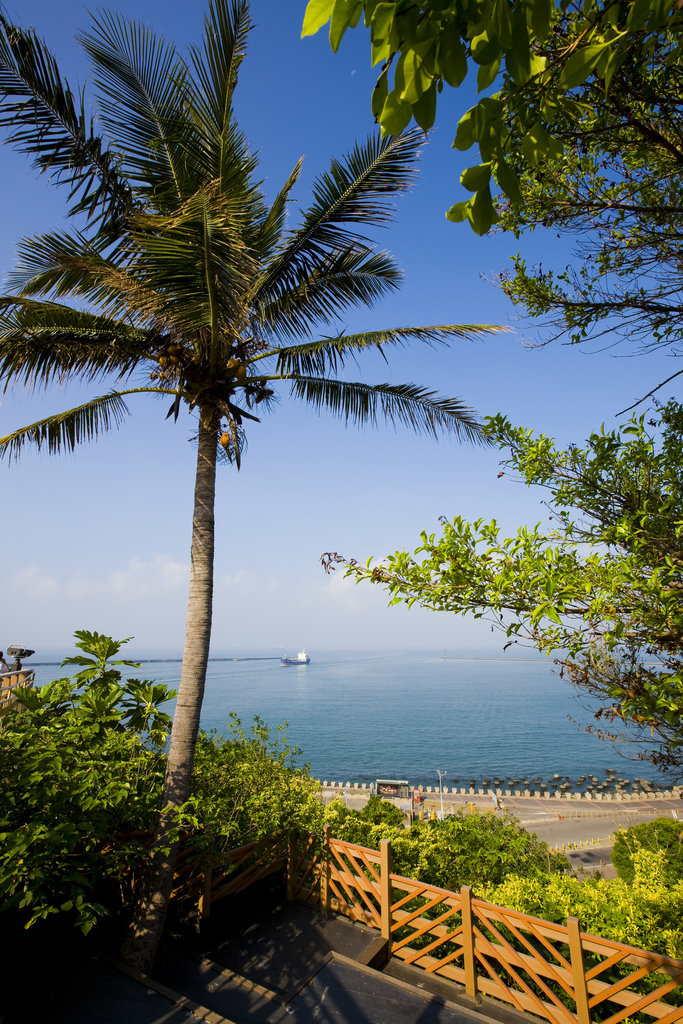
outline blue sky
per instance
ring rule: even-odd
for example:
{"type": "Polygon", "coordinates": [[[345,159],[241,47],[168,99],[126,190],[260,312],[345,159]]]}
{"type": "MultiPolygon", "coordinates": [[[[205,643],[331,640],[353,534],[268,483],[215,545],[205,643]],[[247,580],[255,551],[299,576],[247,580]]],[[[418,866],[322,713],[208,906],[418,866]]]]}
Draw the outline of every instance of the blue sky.
{"type": "MultiPolygon", "coordinates": [[[[388,609],[382,590],[323,575],[319,555],[329,549],[362,559],[417,545],[421,529],[436,530],[438,515],[497,518],[507,530],[543,518],[542,496],[498,475],[498,456],[448,440],[438,443],[392,428],[358,431],[290,402],[285,391],[276,413],[252,429],[242,471],[219,470],[214,648],[305,644],[310,648],[413,647],[501,647],[486,625],[418,610],[388,609]]],[[[0,467],[3,519],[1,645],[19,641],[38,649],[66,645],[75,628],[97,629],[118,636],[135,636],[139,648],[181,648],[184,627],[194,460],[188,417],[165,422],[166,407],[137,397],[129,403],[133,414],[122,428],[70,456],[24,455],[20,463],[0,467]]],[[[370,311],[350,313],[341,324],[351,330],[383,326],[481,322],[507,324],[513,333],[436,350],[418,346],[391,355],[389,368],[374,356],[361,361],[358,378],[368,381],[416,382],[465,399],[484,415],[501,411],[518,423],[552,434],[562,442],[579,441],[602,422],[612,427],[615,413],[671,372],[666,354],[616,359],[613,352],[589,354],[557,344],[532,351],[522,346],[539,333],[518,323],[510,303],[490,281],[518,250],[532,263],[562,266],[571,258],[568,242],[551,236],[477,238],[466,226],[447,223],[443,212],[464,194],[457,179],[471,157],[450,149],[456,123],[474,95],[465,88],[443,94],[433,137],[424,150],[419,181],[412,193],[400,200],[396,222],[376,239],[396,254],[406,274],[403,289],[370,311]]],[[[305,156],[304,173],[295,198],[305,206],[311,179],[373,128],[369,105],[374,78],[365,31],[350,32],[334,56],[323,33],[306,41],[299,38],[304,2],[253,0],[254,33],[236,97],[237,115],[260,159],[266,193],[273,195],[300,156],[305,156]]],[[[27,159],[5,148],[0,151],[0,270],[10,271],[18,238],[61,225],[65,196],[31,171],[27,159]]],[[[83,85],[88,70],[73,33],[89,24],[85,6],[75,0],[25,0],[7,5],[8,17],[45,35],[72,85],[83,85]]],[[[203,6],[172,0],[124,0],[113,8],[147,23],[182,46],[200,37],[203,6]]],[[[0,407],[1,434],[104,389],[55,389],[43,396],[8,392],[0,407]]]]}

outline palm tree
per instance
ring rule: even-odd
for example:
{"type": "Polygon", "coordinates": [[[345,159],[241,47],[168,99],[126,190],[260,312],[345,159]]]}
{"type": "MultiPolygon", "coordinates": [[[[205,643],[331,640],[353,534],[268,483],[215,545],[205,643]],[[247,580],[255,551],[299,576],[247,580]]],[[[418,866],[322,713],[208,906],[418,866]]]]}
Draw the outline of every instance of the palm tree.
{"type": "Polygon", "coordinates": [[[0,299],[0,373],[9,384],[47,388],[55,382],[106,380],[111,389],[82,405],[33,423],[0,439],[0,454],[17,457],[26,443],[64,452],[121,422],[127,412],[125,397],[142,393],[171,399],[168,415],[177,419],[183,407],[195,416],[197,452],[188,615],[182,672],[155,846],[124,952],[129,962],[146,971],[151,967],[164,923],[177,849],[169,837],[176,809],[187,800],[204,689],[212,616],[215,481],[217,460],[240,465],[246,425],[260,422],[256,413],[275,407],[275,385],[287,381],[291,396],[357,424],[374,424],[381,417],[427,434],[450,432],[477,442],[481,434],[474,412],[461,402],[412,385],[354,383],[336,376],[350,356],[416,340],[432,344],[495,329],[481,326],[437,326],[318,336],[348,307],[369,306],[399,285],[400,271],[389,253],[377,250],[360,228],[385,223],[392,217],[391,199],[411,186],[422,133],[412,132],[384,140],[372,135],[313,183],[313,201],[296,228],[286,226],[286,210],[301,167],[299,162],[270,206],[256,180],[257,162],[233,116],[232,99],[250,28],[247,0],[210,0],[203,40],[185,56],[144,27],[105,11],[79,39],[92,63],[98,136],[84,99],[74,97],[45,44],[34,34],[0,19],[0,121],[14,147],[33,156],[34,166],[69,189],[69,212],[81,227],[24,239],[9,285],[12,294],[0,299]]]}

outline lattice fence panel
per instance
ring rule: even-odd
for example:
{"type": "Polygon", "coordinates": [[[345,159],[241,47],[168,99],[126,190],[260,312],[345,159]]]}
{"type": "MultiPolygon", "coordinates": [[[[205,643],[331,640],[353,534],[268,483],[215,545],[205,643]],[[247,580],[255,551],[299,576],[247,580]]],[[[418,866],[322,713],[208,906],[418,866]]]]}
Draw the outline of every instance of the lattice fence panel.
{"type": "Polygon", "coordinates": [[[291,899],[301,899],[313,905],[320,905],[320,895],[321,869],[323,853],[323,844],[320,838],[313,835],[305,835],[301,837],[296,837],[290,849],[291,862],[289,868],[291,874],[289,895],[291,899]]]}
{"type": "Polygon", "coordinates": [[[503,910],[479,900],[472,900],[475,960],[479,977],[477,983],[480,991],[511,1003],[516,1009],[534,1013],[558,1024],[575,1024],[577,1017],[574,978],[568,943],[568,930],[512,911],[503,910]]]}
{"type": "Polygon", "coordinates": [[[219,873],[215,871],[213,875],[210,896],[211,903],[228,895],[242,891],[269,875],[286,867],[288,851],[288,836],[280,836],[257,843],[251,843],[230,852],[227,869],[219,873]],[[234,873],[240,866],[243,870],[234,873]]]}
{"type": "Polygon", "coordinates": [[[329,843],[329,882],[331,894],[331,909],[342,913],[354,920],[363,922],[377,928],[381,927],[380,858],[378,852],[332,838],[329,843]]]}
{"type": "Polygon", "coordinates": [[[540,1015],[557,1024],[567,1024],[581,1018],[577,1003],[582,985],[587,991],[587,1010],[591,1020],[600,1024],[616,1024],[627,1019],[640,1021],[665,1020],[670,1024],[683,1018],[683,965],[678,961],[582,933],[580,939],[582,965],[571,960],[569,928],[476,900],[472,901],[474,924],[474,950],[479,976],[476,982],[480,991],[511,1003],[515,1008],[540,1015]]]}
{"type": "Polygon", "coordinates": [[[405,962],[422,968],[428,973],[439,975],[449,980],[465,983],[465,976],[463,962],[463,928],[460,896],[446,890],[392,875],[393,904],[391,909],[392,927],[392,954],[405,962]]]}

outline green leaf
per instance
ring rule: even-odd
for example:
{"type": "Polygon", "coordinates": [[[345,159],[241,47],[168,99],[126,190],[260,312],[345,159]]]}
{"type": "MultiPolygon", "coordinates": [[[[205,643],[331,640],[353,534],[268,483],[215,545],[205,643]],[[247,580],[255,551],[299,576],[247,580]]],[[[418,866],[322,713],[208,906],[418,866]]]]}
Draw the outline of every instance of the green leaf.
{"type": "Polygon", "coordinates": [[[516,85],[524,85],[529,80],[531,53],[525,7],[519,5],[515,10],[513,21],[512,41],[511,46],[506,52],[506,66],[516,85]]]}
{"type": "Polygon", "coordinates": [[[458,399],[438,397],[437,393],[412,384],[369,384],[306,376],[292,379],[292,395],[308,403],[317,410],[326,409],[349,424],[376,426],[379,416],[391,423],[408,426],[417,433],[437,438],[441,432],[463,436],[474,442],[481,441],[481,427],[474,411],[458,399]]]}
{"type": "Polygon", "coordinates": [[[625,27],[627,33],[634,33],[642,29],[650,14],[652,6],[652,0],[634,0],[629,10],[625,27]]]}
{"type": "Polygon", "coordinates": [[[0,457],[7,455],[17,458],[26,443],[34,443],[39,450],[44,443],[51,454],[63,451],[73,451],[78,444],[94,439],[101,433],[121,424],[128,410],[119,393],[112,392],[73,409],[52,416],[15,431],[7,436],[0,438],[0,457]]]}
{"type": "Polygon", "coordinates": [[[334,336],[272,350],[269,355],[277,356],[276,373],[284,376],[305,374],[319,376],[338,372],[350,358],[356,359],[358,354],[369,349],[374,349],[383,355],[387,346],[402,346],[408,342],[417,341],[433,346],[437,344],[447,344],[454,338],[471,338],[482,333],[494,333],[496,329],[488,325],[435,325],[426,327],[402,327],[366,332],[359,334],[334,336]]]}
{"type": "Polygon", "coordinates": [[[495,79],[499,71],[502,59],[502,52],[489,64],[480,66],[477,75],[477,91],[480,92],[489,87],[495,79]]]}
{"type": "Polygon", "coordinates": [[[309,0],[306,8],[302,30],[301,37],[315,34],[330,20],[335,6],[335,0],[309,0]]]}
{"type": "Polygon", "coordinates": [[[94,222],[102,218],[110,223],[127,215],[131,210],[133,199],[130,185],[122,175],[116,150],[108,150],[102,138],[93,135],[93,124],[87,109],[83,93],[74,95],[67,81],[62,78],[54,57],[32,29],[25,30],[12,24],[0,15],[0,127],[10,129],[4,139],[17,151],[30,155],[33,167],[49,176],[53,183],[69,185],[71,199],[76,199],[68,214],[84,213],[94,222]]]}
{"type": "Polygon", "coordinates": [[[411,49],[405,55],[403,63],[403,76],[404,86],[400,97],[402,101],[412,104],[417,103],[426,89],[432,84],[432,76],[425,71],[422,59],[416,51],[411,49]]]}
{"type": "Polygon", "coordinates": [[[668,19],[670,11],[672,7],[672,0],[654,0],[651,5],[651,13],[647,25],[648,31],[653,31],[662,26],[668,19]]]}
{"type": "Polygon", "coordinates": [[[486,97],[481,100],[462,117],[459,123],[453,147],[463,151],[469,148],[474,142],[484,139],[490,141],[491,131],[499,140],[504,127],[500,122],[500,118],[503,108],[502,102],[495,97],[486,97]]]}
{"type": "Polygon", "coordinates": [[[615,50],[611,53],[604,70],[604,86],[606,95],[609,90],[612,78],[624,60],[627,55],[625,50],[615,50]]]}
{"type": "Polygon", "coordinates": [[[487,184],[485,188],[478,192],[468,209],[468,216],[472,227],[476,234],[481,236],[487,233],[494,222],[495,215],[490,188],[487,184]]]}
{"type": "Polygon", "coordinates": [[[499,159],[496,169],[496,178],[500,187],[509,200],[516,204],[521,205],[523,202],[520,190],[520,184],[518,176],[515,172],[504,159],[499,159]]]}
{"type": "Polygon", "coordinates": [[[512,42],[512,25],[513,27],[512,12],[508,0],[495,0],[492,15],[492,23],[493,29],[498,37],[502,47],[507,48],[511,46],[512,42]]]}
{"type": "Polygon", "coordinates": [[[473,145],[475,140],[473,134],[473,107],[463,115],[458,124],[456,135],[452,147],[461,151],[465,151],[473,145]]]}
{"type": "Polygon", "coordinates": [[[467,61],[465,47],[453,28],[449,24],[449,29],[442,32],[437,43],[435,62],[435,71],[442,76],[450,86],[456,88],[460,86],[467,73],[467,61]]]}
{"type": "Polygon", "coordinates": [[[417,124],[426,132],[433,126],[436,114],[437,98],[437,88],[436,81],[433,81],[429,89],[425,91],[418,102],[414,104],[412,112],[417,124]]]}
{"type": "Polygon", "coordinates": [[[549,35],[554,5],[553,0],[534,0],[531,11],[531,26],[534,33],[540,42],[544,42],[549,35]]]}
{"type": "Polygon", "coordinates": [[[391,31],[394,17],[396,12],[396,3],[388,2],[383,2],[376,5],[372,14],[371,22],[375,35],[379,38],[387,38],[391,31]]]}
{"type": "Polygon", "coordinates": [[[379,77],[372,92],[371,109],[376,122],[378,122],[388,95],[388,72],[386,69],[379,77]]]}
{"type": "Polygon", "coordinates": [[[379,122],[384,135],[399,135],[408,125],[412,116],[412,106],[400,100],[397,90],[393,89],[388,95],[379,118],[379,122]]]}
{"type": "Polygon", "coordinates": [[[363,0],[335,0],[330,26],[330,44],[333,52],[337,52],[342,38],[347,28],[354,28],[358,22],[363,9],[363,0]]]}
{"type": "Polygon", "coordinates": [[[461,183],[468,191],[477,192],[487,187],[489,183],[491,174],[491,163],[483,163],[468,168],[463,171],[460,178],[461,183]]]}
{"type": "Polygon", "coordinates": [[[576,51],[568,60],[561,74],[559,84],[561,88],[570,89],[582,84],[595,68],[600,60],[606,47],[610,47],[611,43],[602,43],[583,47],[576,51]]]}
{"type": "Polygon", "coordinates": [[[469,209],[474,199],[470,199],[455,204],[447,211],[446,216],[450,221],[457,223],[468,219],[469,215],[469,209]]]}
{"type": "Polygon", "coordinates": [[[487,28],[480,34],[472,39],[471,44],[471,52],[473,60],[480,65],[488,65],[498,57],[503,51],[497,36],[493,32],[493,28],[487,28]]]}
{"type": "Polygon", "coordinates": [[[551,136],[543,126],[539,119],[523,138],[522,143],[522,150],[525,158],[532,166],[536,166],[544,159],[557,159],[562,156],[564,148],[561,142],[551,136]]]}

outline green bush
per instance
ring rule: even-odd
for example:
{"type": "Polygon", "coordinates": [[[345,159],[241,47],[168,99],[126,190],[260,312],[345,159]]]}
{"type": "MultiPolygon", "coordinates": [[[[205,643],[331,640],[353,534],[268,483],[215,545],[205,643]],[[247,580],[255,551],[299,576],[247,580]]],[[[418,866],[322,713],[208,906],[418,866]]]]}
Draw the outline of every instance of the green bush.
{"type": "Polygon", "coordinates": [[[652,852],[642,848],[633,853],[633,878],[631,884],[622,878],[614,879],[588,878],[581,880],[565,875],[547,877],[525,878],[510,875],[499,884],[486,887],[478,894],[493,903],[554,922],[565,923],[568,915],[579,917],[583,931],[676,958],[683,958],[683,881],[670,886],[666,879],[665,851],[652,852]]]}
{"type": "Polygon", "coordinates": [[[151,682],[132,679],[123,684],[111,656],[119,651],[121,643],[85,630],[77,634],[78,646],[93,657],[79,656],[64,663],[81,665],[82,670],[74,679],[62,678],[36,690],[17,691],[24,707],[5,714],[0,735],[0,908],[19,910],[26,927],[58,912],[74,912],[77,925],[86,933],[106,909],[92,898],[94,889],[111,879],[121,882],[126,869],[140,860],[144,848],[137,833],[154,827],[165,769],[163,746],[171,720],[158,708],[176,694],[151,682]]]}
{"type": "Polygon", "coordinates": [[[257,716],[249,734],[245,733],[237,716],[232,713],[229,737],[200,733],[196,750],[189,807],[199,826],[192,843],[199,850],[205,850],[219,861],[222,854],[246,843],[293,830],[321,832],[323,814],[319,782],[310,776],[307,765],[297,768],[296,759],[302,752],[288,746],[282,729],[278,728],[276,737],[272,738],[271,731],[257,716]]]}
{"type": "Polygon", "coordinates": [[[612,857],[612,862],[616,868],[620,878],[629,883],[633,882],[635,874],[634,853],[641,848],[653,852],[664,852],[664,880],[671,885],[683,880],[683,822],[663,818],[659,818],[652,821],[643,823],[616,832],[612,857]]]}
{"type": "MultiPolygon", "coordinates": [[[[123,644],[97,633],[78,632],[78,646],[89,655],[66,660],[82,669],[73,679],[59,679],[39,689],[19,691],[23,707],[4,715],[0,736],[0,910],[15,912],[25,927],[57,914],[70,914],[83,932],[88,932],[102,915],[118,910],[126,914],[134,895],[132,885],[146,848],[144,844],[156,823],[166,764],[164,745],[172,721],[160,708],[176,694],[152,681],[132,679],[123,682],[117,665],[135,663],[110,661],[123,644]]],[[[199,733],[190,799],[177,814],[174,835],[182,833],[186,844],[220,864],[221,855],[236,846],[291,828],[321,830],[322,814],[318,782],[293,763],[298,751],[289,749],[281,729],[275,740],[258,718],[247,736],[234,715],[229,739],[199,733]]]]}
{"type": "Polygon", "coordinates": [[[382,801],[390,810],[379,812],[370,801],[362,811],[349,810],[338,798],[325,808],[325,821],[331,825],[331,834],[338,838],[377,850],[382,839],[391,839],[395,873],[451,890],[458,890],[463,884],[478,887],[501,882],[510,872],[525,877],[546,876],[552,872],[563,871],[569,866],[565,857],[551,852],[547,845],[528,832],[510,815],[500,818],[490,813],[458,814],[439,820],[414,822],[409,829],[402,828],[400,811],[386,801],[382,801]]]}

